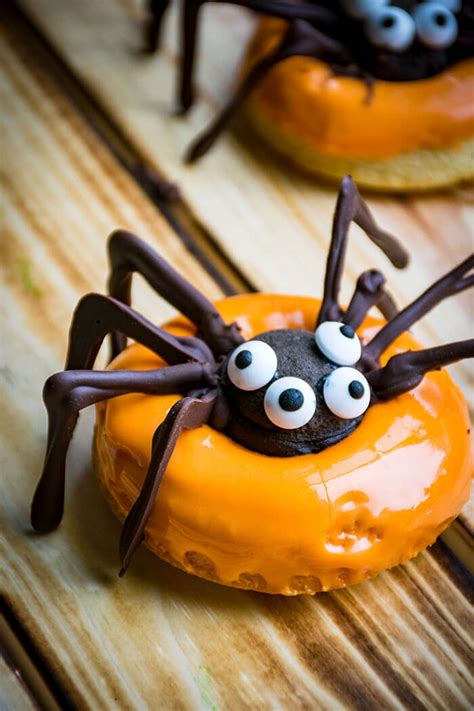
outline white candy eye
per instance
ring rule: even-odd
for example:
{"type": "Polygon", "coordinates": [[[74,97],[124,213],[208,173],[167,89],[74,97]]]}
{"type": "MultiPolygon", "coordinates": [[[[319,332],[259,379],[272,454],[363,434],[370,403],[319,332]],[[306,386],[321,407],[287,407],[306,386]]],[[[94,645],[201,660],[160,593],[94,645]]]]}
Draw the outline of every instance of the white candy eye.
{"type": "Polygon", "coordinates": [[[441,49],[449,47],[456,39],[458,32],[458,26],[456,18],[448,8],[439,2],[426,2],[416,7],[414,14],[416,29],[420,42],[429,47],[435,49],[441,49]]]}
{"type": "Polygon", "coordinates": [[[387,5],[390,0],[340,0],[340,3],[348,15],[356,19],[361,19],[367,16],[375,10],[387,5]]]}
{"type": "Polygon", "coordinates": [[[304,426],[313,416],[316,409],[316,396],[309,384],[297,377],[283,377],[271,384],[265,393],[264,402],[264,407],[266,415],[273,424],[284,429],[294,429],[304,426]]]}
{"type": "Polygon", "coordinates": [[[242,390],[247,391],[257,390],[267,384],[273,377],[277,368],[277,357],[275,352],[268,344],[261,341],[249,341],[238,346],[234,351],[230,357],[227,366],[227,373],[229,378],[233,385],[242,390]]]}
{"type": "Polygon", "coordinates": [[[342,367],[335,370],[326,378],[323,388],[323,394],[326,405],[333,414],[342,419],[353,419],[361,416],[367,409],[370,403],[371,396],[369,384],[363,374],[353,368],[347,367],[342,367]]]}
{"type": "Polygon", "coordinates": [[[353,365],[361,358],[361,346],[360,341],[357,335],[351,327],[340,322],[332,321],[327,321],[320,324],[316,330],[315,335],[316,344],[320,351],[331,361],[339,365],[353,365]]]}
{"type": "Polygon", "coordinates": [[[365,25],[366,34],[371,42],[376,46],[395,52],[401,52],[407,49],[413,42],[415,35],[415,24],[413,19],[409,13],[398,7],[386,7],[373,12],[367,17],[365,25]]]}

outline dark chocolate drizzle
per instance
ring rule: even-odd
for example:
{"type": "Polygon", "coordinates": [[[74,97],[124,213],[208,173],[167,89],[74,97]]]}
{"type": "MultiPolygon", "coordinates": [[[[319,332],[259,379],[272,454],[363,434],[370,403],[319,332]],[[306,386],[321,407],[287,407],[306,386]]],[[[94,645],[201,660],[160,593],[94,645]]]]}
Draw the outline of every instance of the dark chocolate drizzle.
{"type": "Polygon", "coordinates": [[[374,402],[388,400],[415,388],[422,380],[425,374],[429,371],[435,370],[463,359],[474,357],[474,338],[469,340],[451,343],[446,345],[417,351],[412,351],[392,356],[384,367],[371,371],[367,376],[372,389],[374,402]]]}
{"type": "Polygon", "coordinates": [[[56,528],[62,519],[64,503],[65,465],[67,451],[81,410],[91,405],[128,393],[161,394],[185,393],[192,387],[203,386],[214,381],[212,369],[202,363],[187,363],[156,370],[146,371],[106,371],[72,370],[56,373],[47,380],[43,392],[43,398],[48,414],[49,423],[45,462],[42,475],[33,498],[31,513],[31,522],[36,531],[48,532],[56,528]]]}
{"type": "Polygon", "coordinates": [[[323,297],[317,323],[330,320],[342,320],[355,328],[361,323],[369,307],[377,303],[385,293],[383,289],[385,278],[378,272],[365,272],[358,281],[355,293],[351,301],[347,314],[343,315],[343,311],[338,302],[338,298],[346,253],[349,229],[352,222],[360,226],[371,240],[382,250],[396,268],[404,268],[408,263],[408,254],[398,240],[377,225],[367,205],[362,199],[354,182],[349,176],[345,176],[342,181],[333,221],[332,236],[327,261],[323,297]]]}
{"type": "MultiPolygon", "coordinates": [[[[227,325],[211,302],[164,260],[149,246],[134,235],[120,229],[111,235],[108,246],[111,271],[108,282],[108,289],[111,296],[125,304],[130,305],[132,276],[134,272],[140,273],[155,291],[189,319],[197,328],[198,334],[211,349],[216,357],[227,354],[230,350],[241,343],[243,339],[236,324],[227,325]]],[[[125,338],[120,334],[113,334],[112,353],[114,357],[125,347],[125,338]]]]}
{"type": "Polygon", "coordinates": [[[364,352],[372,359],[377,359],[398,336],[405,331],[409,330],[411,326],[442,301],[474,285],[474,274],[470,273],[474,268],[474,256],[471,255],[420,295],[417,299],[400,312],[382,329],[378,333],[366,347],[364,352]]]}
{"type": "Polygon", "coordinates": [[[148,53],[154,53],[160,46],[162,27],[163,20],[170,3],[170,0],[148,0],[148,6],[147,19],[144,26],[144,50],[148,53]]]}
{"type": "MultiPolygon", "coordinates": [[[[265,388],[252,393],[238,392],[226,377],[227,358],[243,339],[236,324],[227,325],[212,304],[147,245],[133,235],[120,231],[113,234],[109,241],[111,272],[109,282],[110,296],[88,295],[79,302],[72,320],[66,370],[49,377],[43,393],[49,423],[44,468],[32,502],[31,521],[36,531],[47,532],[57,527],[63,516],[66,454],[80,411],[87,406],[129,393],[184,395],[171,409],[153,437],[150,463],[142,489],[125,522],[120,542],[121,575],[127,569],[132,555],[143,539],[144,530],[171,455],[181,431],[207,424],[225,432],[245,446],[272,456],[290,456],[324,449],[346,437],[356,428],[361,419],[340,422],[324,405],[321,388],[324,378],[335,367],[316,348],[312,334],[304,331],[275,331],[255,337],[265,340],[281,351],[279,368],[283,374],[299,374],[312,384],[320,403],[314,421],[292,432],[281,430],[264,417],[262,402],[265,388]],[[197,337],[176,337],[155,326],[130,307],[131,278],[138,271],[155,290],[196,324],[197,337]],[[148,347],[168,363],[166,367],[146,371],[92,371],[99,348],[108,333],[114,334],[113,345],[115,355],[122,351],[128,336],[148,347]]],[[[473,285],[473,255],[454,269],[398,314],[386,290],[384,276],[376,270],[365,271],[360,277],[346,313],[337,302],[350,223],[354,220],[399,268],[406,264],[407,256],[400,244],[377,226],[350,177],[346,176],[342,184],[335,212],[321,312],[318,320],[336,319],[356,329],[371,307],[376,305],[390,321],[363,349],[357,368],[366,373],[372,392],[372,404],[389,399],[416,387],[426,372],[474,355],[474,340],[395,355],[381,368],[378,357],[394,339],[440,301],[473,285]]]]}
{"type": "Polygon", "coordinates": [[[200,398],[186,397],[178,401],[171,409],[163,422],[156,431],[153,438],[150,464],[140,493],[125,521],[120,539],[119,552],[122,565],[119,575],[123,575],[128,567],[133,554],[143,539],[143,532],[155,501],[170,458],[180,434],[185,429],[193,429],[201,426],[209,420],[216,398],[216,390],[211,390],[200,398]]]}

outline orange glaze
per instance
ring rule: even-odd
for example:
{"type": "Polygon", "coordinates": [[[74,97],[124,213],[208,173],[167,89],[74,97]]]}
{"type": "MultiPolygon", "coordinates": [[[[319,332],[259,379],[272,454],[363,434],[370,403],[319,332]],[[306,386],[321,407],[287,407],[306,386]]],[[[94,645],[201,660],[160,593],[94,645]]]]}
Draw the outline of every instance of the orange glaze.
{"type": "MultiPolygon", "coordinates": [[[[293,57],[276,66],[252,93],[249,106],[254,106],[289,135],[295,135],[318,151],[334,156],[362,158],[385,158],[417,149],[442,149],[455,146],[474,135],[474,60],[466,60],[429,79],[405,82],[375,81],[373,98],[368,101],[368,89],[361,79],[334,76],[326,63],[311,58],[293,57]]],[[[282,36],[286,23],[273,19],[264,19],[248,52],[246,70],[273,49],[282,36]]]]}
{"type": "MultiPolygon", "coordinates": [[[[431,543],[459,511],[467,499],[470,477],[467,407],[464,398],[445,370],[428,374],[414,391],[369,409],[358,429],[345,440],[320,453],[287,458],[270,457],[250,451],[208,426],[184,433],[178,441],[146,529],[145,543],[153,550],[193,573],[197,571],[189,562],[198,554],[213,563],[212,573],[199,572],[228,585],[264,579],[260,589],[287,594],[314,592],[356,582],[412,556],[431,543]]],[[[153,433],[178,397],[129,395],[98,405],[97,450],[101,477],[116,512],[123,518],[135,499],[148,464],[153,433]]],[[[309,298],[257,294],[227,298],[216,305],[228,323],[237,319],[246,337],[280,327],[313,329],[319,301],[309,298]]],[[[114,361],[111,368],[138,369],[161,367],[162,361],[141,346],[133,344],[114,361]]],[[[385,354],[384,361],[393,353],[420,346],[406,333],[385,354]]],[[[167,325],[173,333],[187,335],[194,331],[182,317],[167,325]]],[[[369,317],[358,332],[365,339],[383,322],[369,317]]]]}

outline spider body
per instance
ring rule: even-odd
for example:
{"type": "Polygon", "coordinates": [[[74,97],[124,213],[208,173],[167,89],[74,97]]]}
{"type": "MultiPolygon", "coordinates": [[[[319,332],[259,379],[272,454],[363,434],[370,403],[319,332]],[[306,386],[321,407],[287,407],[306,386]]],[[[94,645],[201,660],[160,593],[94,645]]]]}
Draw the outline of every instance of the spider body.
{"type": "Polygon", "coordinates": [[[407,254],[397,240],[378,227],[350,176],[343,180],[336,208],[326,270],[323,297],[313,332],[300,329],[278,329],[256,334],[251,340],[245,340],[238,323],[226,323],[214,305],[137,237],[125,232],[115,232],[108,243],[111,268],[108,296],[89,294],[78,303],[72,322],[65,370],[50,377],[45,385],[44,398],[49,417],[48,440],[44,468],[32,504],[32,524],[36,530],[49,531],[59,524],[63,511],[66,454],[81,408],[131,392],[152,395],[181,394],[152,436],[150,462],[141,490],[125,521],[120,542],[120,554],[123,573],[140,543],[174,448],[183,430],[199,428],[206,423],[235,439],[243,447],[274,457],[291,457],[326,449],[351,436],[371,405],[384,402],[417,386],[426,372],[474,354],[474,339],[429,349],[396,354],[382,367],[380,357],[393,341],[440,301],[473,285],[474,257],[469,257],[398,314],[385,287],[384,275],[373,269],[361,274],[347,309],[340,306],[338,299],[350,224],[354,220],[399,269],[407,264],[407,254]],[[132,273],[140,272],[152,287],[195,325],[197,336],[177,336],[152,324],[129,306],[132,273]],[[128,336],[165,360],[166,367],[137,370],[92,370],[101,344],[108,333],[112,334],[112,355],[117,356],[125,347],[128,336]],[[360,342],[356,332],[372,306],[377,306],[388,319],[384,327],[367,342],[360,342]]]}
{"type": "Polygon", "coordinates": [[[268,345],[276,355],[277,368],[266,385],[254,391],[241,390],[233,384],[226,372],[222,385],[231,413],[226,431],[233,439],[254,450],[272,456],[289,456],[320,451],[348,436],[360,422],[362,417],[343,419],[334,415],[325,403],[323,389],[326,378],[337,369],[337,365],[328,360],[317,347],[314,336],[311,332],[298,329],[279,329],[256,336],[251,342],[262,342],[268,345]],[[267,408],[272,419],[281,422],[279,427],[270,419],[265,407],[265,399],[272,384],[283,382],[288,384],[267,408]],[[292,427],[292,417],[304,410],[303,419],[311,415],[308,422],[298,427],[292,427]],[[314,397],[314,407],[308,400],[314,397]]]}

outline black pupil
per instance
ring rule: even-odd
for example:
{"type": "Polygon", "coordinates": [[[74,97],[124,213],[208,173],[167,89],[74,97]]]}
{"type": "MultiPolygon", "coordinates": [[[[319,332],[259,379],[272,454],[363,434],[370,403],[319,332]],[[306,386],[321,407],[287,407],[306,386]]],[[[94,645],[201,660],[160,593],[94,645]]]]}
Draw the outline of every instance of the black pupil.
{"type": "Polygon", "coordinates": [[[350,326],[345,324],[340,327],[340,331],[345,337],[350,338],[354,338],[355,333],[353,328],[350,326]]]}
{"type": "Polygon", "coordinates": [[[434,18],[435,22],[438,26],[443,27],[446,23],[446,18],[445,14],[441,13],[437,13],[434,18]]]}
{"type": "Polygon", "coordinates": [[[236,357],[235,362],[236,367],[242,370],[246,368],[251,365],[253,359],[251,351],[247,350],[243,350],[238,353],[236,357]]]}
{"type": "Polygon", "coordinates": [[[298,410],[301,408],[304,402],[304,397],[301,391],[295,388],[289,388],[281,393],[279,397],[279,404],[283,410],[290,412],[298,410]]]}
{"type": "Polygon", "coordinates": [[[361,399],[364,394],[364,390],[365,392],[364,386],[361,382],[354,380],[349,385],[349,392],[352,398],[357,399],[361,399]]]}
{"type": "Polygon", "coordinates": [[[394,26],[395,22],[395,18],[391,16],[385,16],[381,21],[381,26],[386,29],[389,29],[394,26]]]}

